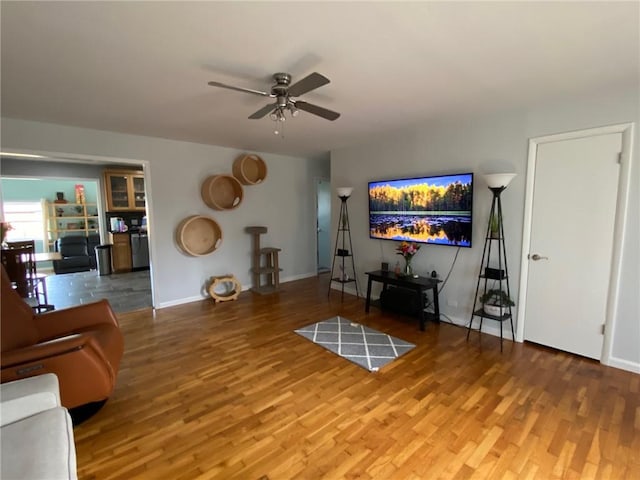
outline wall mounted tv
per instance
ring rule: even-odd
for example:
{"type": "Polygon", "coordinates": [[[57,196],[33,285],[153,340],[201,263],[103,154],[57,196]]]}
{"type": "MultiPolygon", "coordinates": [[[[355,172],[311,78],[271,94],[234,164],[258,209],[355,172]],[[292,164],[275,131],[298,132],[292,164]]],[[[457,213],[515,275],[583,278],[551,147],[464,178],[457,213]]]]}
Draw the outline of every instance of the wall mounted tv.
{"type": "Polygon", "coordinates": [[[368,182],[369,206],[369,226],[370,238],[394,240],[463,247],[471,247],[472,226],[473,173],[459,174],[368,182]]]}

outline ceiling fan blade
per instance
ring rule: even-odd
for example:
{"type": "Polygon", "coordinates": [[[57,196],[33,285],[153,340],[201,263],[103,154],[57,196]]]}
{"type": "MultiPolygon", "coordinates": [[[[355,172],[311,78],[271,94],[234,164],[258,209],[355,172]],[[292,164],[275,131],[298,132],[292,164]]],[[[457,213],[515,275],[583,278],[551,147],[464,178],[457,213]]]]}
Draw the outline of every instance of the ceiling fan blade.
{"type": "Polygon", "coordinates": [[[296,101],[295,106],[299,109],[315,115],[319,116],[328,120],[333,121],[340,117],[340,113],[335,112],[319,106],[302,101],[296,101]]]}
{"type": "Polygon", "coordinates": [[[262,118],[275,109],[277,105],[277,103],[272,103],[274,104],[269,104],[254,113],[247,118],[251,119],[258,119],[262,118]]]}
{"type": "Polygon", "coordinates": [[[288,94],[291,96],[296,97],[327,84],[330,83],[330,80],[322,75],[316,72],[311,74],[292,85],[288,89],[288,94]]]}
{"type": "Polygon", "coordinates": [[[207,85],[218,87],[234,90],[242,92],[250,93],[262,96],[273,96],[269,93],[260,91],[246,88],[238,87],[233,86],[214,81],[210,81],[207,85]]]}

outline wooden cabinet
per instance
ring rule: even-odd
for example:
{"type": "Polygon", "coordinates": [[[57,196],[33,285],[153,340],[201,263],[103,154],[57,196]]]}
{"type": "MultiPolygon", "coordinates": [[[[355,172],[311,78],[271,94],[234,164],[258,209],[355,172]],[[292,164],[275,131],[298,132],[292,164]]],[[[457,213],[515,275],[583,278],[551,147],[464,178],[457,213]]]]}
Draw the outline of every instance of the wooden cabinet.
{"type": "Polygon", "coordinates": [[[98,215],[97,204],[93,203],[86,203],[82,204],[72,203],[63,203],[45,202],[43,210],[45,213],[45,227],[47,243],[44,247],[49,251],[53,251],[55,241],[59,238],[69,234],[83,234],[87,236],[92,233],[100,234],[100,224],[98,215]]]}
{"type": "Polygon", "coordinates": [[[110,233],[110,242],[112,245],[112,270],[116,273],[128,272],[132,270],[132,254],[131,250],[130,237],[129,233],[110,233]]]}
{"type": "Polygon", "coordinates": [[[124,211],[145,211],[146,207],[146,198],[143,172],[137,171],[125,171],[107,170],[104,172],[107,203],[107,211],[111,212],[124,211]]]}

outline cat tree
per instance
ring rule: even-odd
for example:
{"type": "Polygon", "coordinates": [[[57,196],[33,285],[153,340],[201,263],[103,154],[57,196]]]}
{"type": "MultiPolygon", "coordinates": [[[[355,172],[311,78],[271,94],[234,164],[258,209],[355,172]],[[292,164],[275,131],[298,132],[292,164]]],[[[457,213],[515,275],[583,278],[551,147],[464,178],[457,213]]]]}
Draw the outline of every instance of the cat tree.
{"type": "Polygon", "coordinates": [[[283,270],[279,266],[278,252],[282,249],[270,247],[260,248],[260,234],[267,234],[267,227],[261,226],[250,226],[245,228],[246,232],[252,235],[253,242],[252,259],[252,268],[253,286],[251,290],[260,294],[267,294],[276,292],[279,288],[279,272],[283,270]],[[261,285],[262,276],[265,276],[265,283],[261,285]],[[262,265],[262,259],[264,256],[264,265],[262,265]]]}

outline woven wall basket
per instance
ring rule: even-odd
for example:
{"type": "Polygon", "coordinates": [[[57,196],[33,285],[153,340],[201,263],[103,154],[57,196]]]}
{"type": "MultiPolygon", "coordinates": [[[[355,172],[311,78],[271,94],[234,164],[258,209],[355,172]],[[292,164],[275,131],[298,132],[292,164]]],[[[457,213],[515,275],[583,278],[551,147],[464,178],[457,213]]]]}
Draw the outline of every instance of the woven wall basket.
{"type": "Polygon", "coordinates": [[[241,184],[235,177],[228,175],[214,175],[208,177],[204,182],[201,189],[202,198],[206,205],[213,209],[220,210],[227,210],[237,208],[243,200],[243,189],[241,184]]]}
{"type": "Polygon", "coordinates": [[[266,164],[261,157],[252,154],[250,155],[244,155],[236,159],[233,164],[233,176],[237,179],[244,185],[254,185],[264,181],[267,175],[267,168],[266,164]]]}
{"type": "Polygon", "coordinates": [[[198,215],[194,215],[183,219],[178,226],[176,232],[176,240],[178,245],[183,252],[192,256],[201,256],[209,254],[215,251],[222,244],[222,232],[220,227],[216,221],[209,217],[198,215]]]}

